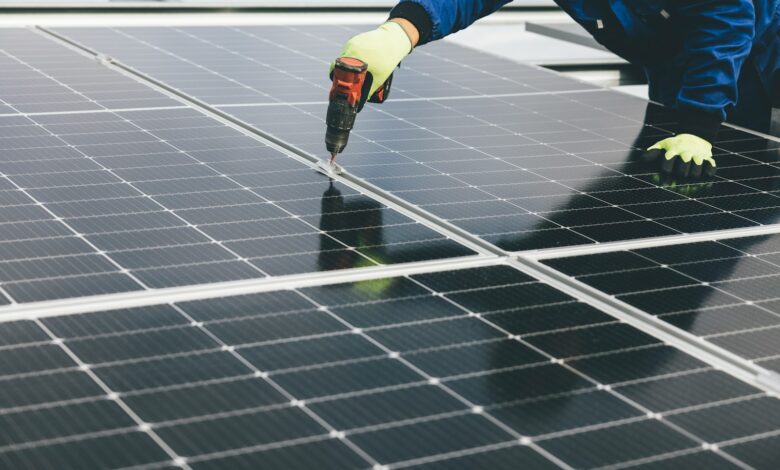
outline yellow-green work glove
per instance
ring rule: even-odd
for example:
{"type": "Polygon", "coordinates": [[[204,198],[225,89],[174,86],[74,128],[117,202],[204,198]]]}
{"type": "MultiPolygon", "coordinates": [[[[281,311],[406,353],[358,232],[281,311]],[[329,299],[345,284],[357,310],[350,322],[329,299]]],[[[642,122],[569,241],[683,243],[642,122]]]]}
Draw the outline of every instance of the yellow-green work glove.
{"type": "Polygon", "coordinates": [[[683,177],[692,177],[697,178],[703,175],[708,176],[714,175],[716,166],[712,153],[712,144],[704,139],[691,134],[680,134],[660,141],[648,148],[644,158],[651,160],[662,157],[661,171],[665,173],[676,174],[683,177]]]}
{"type": "MultiPolygon", "coordinates": [[[[376,91],[390,76],[398,65],[412,50],[412,42],[399,23],[388,21],[374,30],[356,35],[347,41],[338,57],[350,57],[358,59],[368,64],[368,72],[372,78],[371,84],[367,98],[373,96],[376,91]]],[[[330,72],[333,72],[335,61],[330,63],[330,72]]]]}

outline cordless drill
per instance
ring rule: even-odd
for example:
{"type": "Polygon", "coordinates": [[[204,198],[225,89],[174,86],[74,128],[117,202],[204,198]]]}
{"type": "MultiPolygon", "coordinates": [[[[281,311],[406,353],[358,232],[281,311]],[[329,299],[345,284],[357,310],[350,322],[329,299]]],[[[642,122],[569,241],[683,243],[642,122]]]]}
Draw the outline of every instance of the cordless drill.
{"type": "Polygon", "coordinates": [[[381,103],[385,101],[389,93],[392,78],[392,74],[382,86],[366,101],[366,95],[371,86],[371,76],[367,74],[367,64],[361,60],[349,57],[341,57],[336,59],[332,79],[332,86],[329,93],[329,105],[327,110],[326,121],[327,128],[325,138],[326,148],[331,155],[330,164],[333,168],[336,155],[343,151],[347,144],[350,132],[354,126],[356,116],[366,102],[381,103]]]}

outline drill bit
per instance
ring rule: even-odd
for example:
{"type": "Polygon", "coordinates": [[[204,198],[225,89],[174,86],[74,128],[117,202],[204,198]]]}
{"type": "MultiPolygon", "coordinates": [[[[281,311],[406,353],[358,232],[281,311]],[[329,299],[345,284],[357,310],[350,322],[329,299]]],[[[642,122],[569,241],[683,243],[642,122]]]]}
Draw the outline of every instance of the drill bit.
{"type": "Polygon", "coordinates": [[[335,162],[335,158],[338,153],[332,153],[330,159],[326,160],[320,160],[318,163],[321,172],[328,176],[339,175],[343,172],[343,168],[335,162]]]}

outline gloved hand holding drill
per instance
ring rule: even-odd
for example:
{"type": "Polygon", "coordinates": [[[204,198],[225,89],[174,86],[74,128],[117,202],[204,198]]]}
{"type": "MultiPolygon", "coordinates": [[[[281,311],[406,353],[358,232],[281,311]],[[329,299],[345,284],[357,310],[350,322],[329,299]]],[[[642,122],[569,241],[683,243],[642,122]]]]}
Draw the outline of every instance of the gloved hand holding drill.
{"type": "MultiPolygon", "coordinates": [[[[682,2],[651,0],[612,0],[608,2],[595,2],[587,0],[556,0],[557,4],[607,48],[625,59],[642,66],[648,78],[650,98],[677,111],[679,124],[676,136],[662,140],[649,147],[644,154],[644,159],[660,161],[660,171],[683,177],[712,176],[717,168],[712,152],[712,143],[722,122],[727,119],[739,125],[768,133],[773,99],[780,100],[780,79],[780,12],[780,0],[735,0],[727,2],[682,2]]],[[[358,35],[349,40],[340,55],[357,58],[368,65],[368,98],[388,79],[399,62],[416,46],[445,37],[498,10],[510,0],[402,0],[390,11],[390,20],[376,30],[358,35]]]]}
{"type": "MultiPolygon", "coordinates": [[[[401,19],[391,19],[374,30],[359,34],[351,38],[343,47],[339,57],[348,57],[358,59],[368,65],[368,75],[366,80],[368,92],[363,94],[364,101],[375,94],[378,88],[389,79],[391,75],[399,64],[412,50],[419,38],[415,28],[408,21],[401,19]]],[[[330,72],[333,73],[335,61],[330,63],[330,72]]]]}
{"type": "Polygon", "coordinates": [[[400,19],[388,21],[375,30],[357,35],[348,41],[337,59],[331,63],[330,70],[332,84],[329,94],[329,104],[327,110],[325,144],[331,156],[325,171],[339,174],[341,170],[335,163],[336,156],[343,151],[346,146],[358,112],[362,109],[366,101],[380,103],[384,102],[389,93],[392,80],[392,74],[402,59],[408,55],[419,40],[416,30],[407,20],[400,19]]]}

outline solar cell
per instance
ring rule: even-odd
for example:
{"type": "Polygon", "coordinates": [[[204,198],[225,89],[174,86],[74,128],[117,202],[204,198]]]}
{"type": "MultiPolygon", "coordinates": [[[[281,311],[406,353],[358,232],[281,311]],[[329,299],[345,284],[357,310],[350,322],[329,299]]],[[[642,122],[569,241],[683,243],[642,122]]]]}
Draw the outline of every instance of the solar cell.
{"type": "Polygon", "coordinates": [[[558,291],[510,267],[502,265],[117,310],[0,323],[0,338],[16,338],[0,349],[0,363],[16,366],[0,370],[0,421],[5,422],[0,440],[0,463],[11,466],[98,466],[167,465],[209,468],[267,465],[286,467],[363,468],[370,465],[419,466],[494,465],[498,468],[621,465],[701,460],[722,467],[734,462],[748,444],[759,449],[747,456],[752,462],[769,458],[772,448],[760,448],[762,433],[773,426],[777,400],[558,291]],[[590,322],[540,325],[537,317],[551,305],[566,306],[587,314],[590,322]],[[510,307],[492,302],[497,288],[526,302],[510,307]],[[713,444],[737,442],[733,455],[713,444]],[[759,423],[748,418],[766,410],[759,423]],[[717,418],[719,432],[707,425],[717,418]],[[58,386],[40,387],[48,381],[58,386]]]}
{"type": "Polygon", "coordinates": [[[611,253],[545,260],[545,263],[575,278],[692,334],[767,368],[780,372],[777,359],[780,355],[780,304],[777,300],[780,281],[777,262],[780,251],[780,235],[766,235],[648,248],[611,253]]]}
{"type": "Polygon", "coordinates": [[[35,115],[23,118],[29,127],[42,130],[41,141],[18,143],[0,150],[3,197],[0,251],[3,301],[23,302],[117,292],[423,260],[473,254],[469,249],[346,186],[338,184],[286,155],[192,109],[152,110],[141,111],[35,115]],[[29,161],[26,152],[38,157],[29,161]]]}
{"type": "MultiPolygon", "coordinates": [[[[0,58],[0,66],[4,72],[0,80],[0,114],[85,111],[112,109],[182,106],[178,102],[131,78],[109,69],[89,58],[54,42],[30,29],[14,28],[1,28],[0,41],[4,46],[0,58]]],[[[37,133],[26,127],[6,129],[0,136],[4,138],[22,133],[32,139],[43,134],[37,133]]]]}

